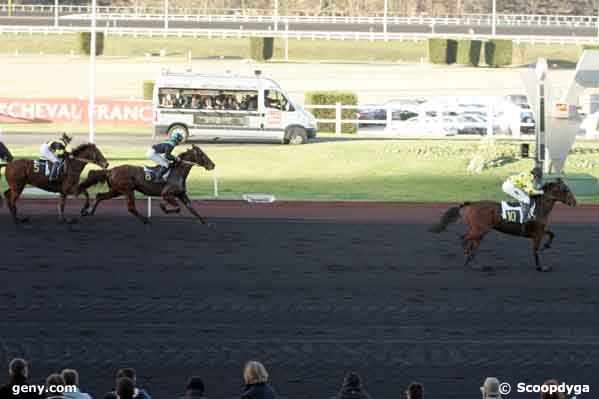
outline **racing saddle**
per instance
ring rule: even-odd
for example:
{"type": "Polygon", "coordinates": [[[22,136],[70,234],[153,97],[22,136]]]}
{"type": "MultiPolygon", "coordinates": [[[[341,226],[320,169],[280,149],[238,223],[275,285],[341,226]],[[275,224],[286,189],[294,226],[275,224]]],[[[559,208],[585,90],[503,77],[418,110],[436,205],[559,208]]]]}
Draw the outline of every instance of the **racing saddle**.
{"type": "MultiPolygon", "coordinates": [[[[522,206],[519,202],[514,202],[502,201],[501,206],[501,216],[503,221],[510,223],[516,223],[520,224],[524,221],[524,216],[522,206]]],[[[532,201],[527,218],[527,223],[535,220],[536,201],[532,201]]]]}
{"type": "Polygon", "coordinates": [[[163,183],[167,181],[169,176],[171,172],[171,168],[169,168],[165,174],[160,178],[158,177],[158,173],[161,167],[162,166],[157,165],[157,166],[143,166],[144,174],[144,179],[148,182],[159,183],[163,183]]]}
{"type": "MultiPolygon", "coordinates": [[[[34,161],[33,169],[35,173],[43,173],[46,177],[50,177],[52,170],[53,164],[51,161],[43,159],[39,159],[34,161]]],[[[63,161],[56,172],[56,176],[53,176],[54,179],[58,178],[65,168],[65,162],[63,161]]]]}

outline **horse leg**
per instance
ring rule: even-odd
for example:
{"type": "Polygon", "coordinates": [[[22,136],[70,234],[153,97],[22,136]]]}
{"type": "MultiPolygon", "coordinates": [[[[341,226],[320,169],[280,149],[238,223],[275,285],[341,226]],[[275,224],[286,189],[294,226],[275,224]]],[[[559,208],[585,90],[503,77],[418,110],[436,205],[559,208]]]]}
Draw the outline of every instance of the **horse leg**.
{"type": "Polygon", "coordinates": [[[60,223],[65,223],[66,221],[65,217],[64,216],[64,212],[66,201],[66,195],[61,193],[59,198],[58,211],[59,219],[60,223]]]}
{"type": "Polygon", "coordinates": [[[129,191],[126,193],[127,199],[127,205],[128,211],[138,218],[142,223],[146,224],[150,224],[150,220],[146,217],[142,216],[136,209],[134,193],[133,191],[129,191]]]}
{"type": "Polygon", "coordinates": [[[543,234],[549,236],[549,240],[546,242],[541,250],[542,251],[548,249],[550,249],[553,241],[555,237],[555,235],[552,231],[548,230],[543,234]]]}
{"type": "Polygon", "coordinates": [[[120,196],[122,194],[112,189],[108,192],[104,193],[97,193],[96,198],[92,208],[91,209],[85,216],[91,216],[95,215],[96,210],[100,202],[120,196]]]}
{"type": "Polygon", "coordinates": [[[17,209],[16,205],[17,201],[21,194],[25,186],[26,185],[20,185],[14,188],[10,188],[5,191],[5,195],[6,201],[12,216],[13,221],[17,226],[21,223],[27,222],[30,219],[27,217],[22,217],[20,219],[17,215],[17,209]]]}
{"type": "Polygon", "coordinates": [[[86,191],[88,190],[85,190],[78,194],[83,194],[85,198],[85,201],[80,211],[81,216],[88,216],[89,212],[88,213],[91,204],[90,203],[90,197],[88,192],[86,191]]]}
{"type": "Polygon", "coordinates": [[[170,195],[167,195],[162,197],[164,202],[160,203],[160,209],[166,214],[176,213],[180,213],[180,208],[176,198],[170,195]],[[167,204],[171,204],[174,208],[169,208],[168,209],[167,204]]]}
{"type": "Polygon", "coordinates": [[[196,217],[201,223],[210,226],[210,224],[194,209],[191,201],[186,193],[185,192],[181,194],[180,193],[179,198],[183,203],[190,213],[196,217]]]}
{"type": "Polygon", "coordinates": [[[166,214],[175,213],[180,213],[180,207],[176,198],[174,190],[168,186],[163,189],[161,194],[163,201],[160,205],[161,210],[166,214]],[[170,209],[166,206],[169,204],[175,208],[170,209]]]}
{"type": "Polygon", "coordinates": [[[544,272],[548,272],[552,270],[551,266],[545,266],[541,265],[540,260],[539,251],[540,245],[544,236],[544,232],[540,232],[532,235],[533,253],[535,261],[536,269],[538,271],[544,272]]]}

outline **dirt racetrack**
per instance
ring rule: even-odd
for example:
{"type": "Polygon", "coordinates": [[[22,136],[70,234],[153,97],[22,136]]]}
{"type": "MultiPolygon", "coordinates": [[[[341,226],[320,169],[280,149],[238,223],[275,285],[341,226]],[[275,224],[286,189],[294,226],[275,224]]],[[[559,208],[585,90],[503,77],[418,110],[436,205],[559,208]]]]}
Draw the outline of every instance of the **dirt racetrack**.
{"type": "MultiPolygon", "coordinates": [[[[54,204],[46,201],[25,201],[22,210],[34,216],[29,226],[16,231],[3,208],[0,212],[0,364],[17,355],[30,359],[35,382],[65,367],[79,368],[83,388],[98,396],[112,388],[114,369],[125,366],[137,368],[140,382],[157,398],[173,398],[181,392],[188,376],[203,375],[210,399],[239,397],[242,365],[248,359],[262,360],[271,373],[271,381],[282,398],[327,398],[335,393],[346,370],[359,370],[373,398],[400,398],[411,379],[424,383],[429,398],[480,398],[479,386],[486,375],[494,375],[507,382],[539,383],[552,376],[571,384],[589,384],[596,390],[599,353],[599,268],[599,208],[557,209],[553,230],[557,233],[554,246],[542,256],[556,271],[542,275],[534,270],[528,241],[491,233],[478,255],[478,265],[489,267],[486,272],[464,268],[456,235],[464,226],[454,225],[446,234],[432,235],[425,230],[446,205],[287,204],[251,206],[234,203],[200,203],[202,211],[212,217],[213,228],[206,228],[185,217],[155,218],[152,226],[144,226],[122,212],[124,205],[118,201],[106,204],[96,217],[75,225],[57,225],[54,204]]],[[[511,394],[518,398],[535,398],[539,395],[511,394]]]]}

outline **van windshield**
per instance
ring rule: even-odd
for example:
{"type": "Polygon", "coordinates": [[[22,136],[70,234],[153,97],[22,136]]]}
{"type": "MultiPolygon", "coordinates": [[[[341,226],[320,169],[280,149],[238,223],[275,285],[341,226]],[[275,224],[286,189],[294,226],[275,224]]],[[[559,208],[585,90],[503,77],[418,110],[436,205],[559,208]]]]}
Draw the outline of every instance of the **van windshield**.
{"type": "Polygon", "coordinates": [[[258,91],[221,90],[166,88],[160,88],[158,94],[158,107],[163,108],[186,109],[209,110],[235,110],[256,111],[258,107],[258,91]]]}

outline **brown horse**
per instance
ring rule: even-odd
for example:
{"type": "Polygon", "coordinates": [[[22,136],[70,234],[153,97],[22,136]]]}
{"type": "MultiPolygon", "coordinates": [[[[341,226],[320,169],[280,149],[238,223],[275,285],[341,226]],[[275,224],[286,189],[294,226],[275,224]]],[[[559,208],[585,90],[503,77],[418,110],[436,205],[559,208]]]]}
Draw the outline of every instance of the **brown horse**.
{"type": "Polygon", "coordinates": [[[81,214],[85,216],[94,214],[100,202],[124,195],[127,199],[127,205],[129,212],[136,216],[139,220],[146,224],[150,223],[149,219],[141,215],[136,209],[134,193],[136,191],[151,197],[162,197],[163,201],[160,206],[164,213],[179,213],[180,209],[177,200],[181,201],[189,211],[204,224],[206,222],[193,207],[186,191],[186,180],[193,166],[201,166],[208,170],[214,169],[215,165],[205,153],[197,146],[193,144],[192,148],[179,155],[180,161],[173,166],[166,182],[156,182],[150,179],[142,167],[129,165],[121,165],[106,171],[91,171],[87,179],[79,185],[79,191],[82,192],[95,185],[102,183],[107,183],[110,191],[97,194],[95,203],[91,209],[85,206],[81,209],[81,214]],[[174,207],[169,209],[166,204],[170,204],[174,207]]]}
{"type": "MultiPolygon", "coordinates": [[[[108,168],[108,163],[99,149],[93,144],[82,144],[72,151],[65,160],[64,170],[55,181],[50,181],[45,172],[34,161],[22,159],[9,162],[6,167],[6,179],[10,188],[4,192],[14,223],[18,224],[28,220],[28,218],[18,218],[16,203],[24,189],[28,184],[47,191],[61,194],[58,209],[60,221],[65,223],[64,211],[66,200],[69,195],[80,194],[77,190],[81,174],[87,164],[92,163],[104,168],[108,168]]],[[[85,190],[86,203],[89,203],[89,195],[85,190]]]]}
{"type": "Polygon", "coordinates": [[[466,258],[465,265],[470,264],[484,236],[493,229],[506,234],[524,237],[531,239],[536,267],[537,271],[551,271],[550,267],[540,265],[539,250],[545,234],[550,238],[542,249],[549,249],[556,234],[547,229],[550,215],[556,202],[562,202],[572,207],[576,206],[576,200],[569,188],[560,178],[555,181],[547,183],[543,187],[544,194],[536,198],[539,216],[535,220],[525,224],[505,222],[501,215],[501,203],[489,201],[467,202],[457,207],[452,207],[443,214],[439,223],[430,228],[431,232],[439,233],[445,230],[448,225],[457,221],[461,216],[469,226],[469,230],[462,238],[466,258]]]}
{"type": "MultiPolygon", "coordinates": [[[[1,169],[6,166],[6,162],[9,162],[13,160],[13,157],[11,153],[8,148],[3,144],[5,143],[0,142],[0,178],[1,176],[1,169]]],[[[3,207],[3,198],[1,194],[0,197],[0,208],[3,207]]]]}

